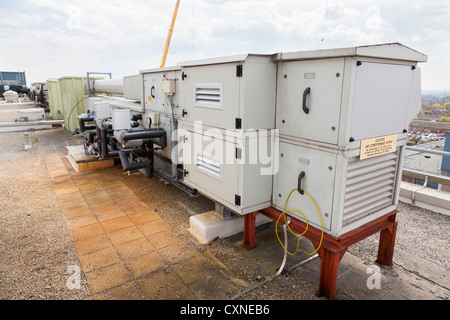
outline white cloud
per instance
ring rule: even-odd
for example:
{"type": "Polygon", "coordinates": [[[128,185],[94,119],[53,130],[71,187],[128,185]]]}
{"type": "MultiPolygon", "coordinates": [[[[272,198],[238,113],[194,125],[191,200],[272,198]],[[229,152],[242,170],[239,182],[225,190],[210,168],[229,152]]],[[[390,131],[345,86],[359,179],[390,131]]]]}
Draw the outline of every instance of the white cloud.
{"type": "MultiPolygon", "coordinates": [[[[450,86],[449,80],[442,75],[444,69],[450,74],[448,60],[438,60],[449,55],[450,6],[447,0],[435,0],[431,2],[423,0],[348,0],[344,1],[266,0],[182,0],[166,65],[173,65],[186,60],[250,52],[263,53],[361,45],[386,42],[401,42],[417,50],[430,55],[430,67],[424,65],[424,87],[450,86]],[[440,69],[433,65],[441,62],[440,69]]],[[[11,11],[0,20],[0,44],[9,50],[0,50],[0,58],[5,68],[26,70],[29,79],[34,81],[62,75],[84,74],[88,71],[111,71],[118,76],[137,73],[141,69],[159,67],[176,1],[121,0],[80,0],[76,2],[65,0],[51,0],[7,2],[0,0],[1,7],[11,11]]]]}

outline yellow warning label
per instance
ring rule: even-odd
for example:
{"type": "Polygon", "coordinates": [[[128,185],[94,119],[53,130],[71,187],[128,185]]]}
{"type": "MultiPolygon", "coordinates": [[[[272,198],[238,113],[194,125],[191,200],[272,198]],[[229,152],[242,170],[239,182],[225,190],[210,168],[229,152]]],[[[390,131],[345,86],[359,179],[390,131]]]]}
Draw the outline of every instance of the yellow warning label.
{"type": "Polygon", "coordinates": [[[390,153],[395,152],[397,148],[397,135],[389,135],[391,136],[380,137],[361,141],[360,160],[362,160],[390,153]]]}
{"type": "Polygon", "coordinates": [[[148,100],[150,103],[152,100],[152,99],[149,95],[148,100]]]}

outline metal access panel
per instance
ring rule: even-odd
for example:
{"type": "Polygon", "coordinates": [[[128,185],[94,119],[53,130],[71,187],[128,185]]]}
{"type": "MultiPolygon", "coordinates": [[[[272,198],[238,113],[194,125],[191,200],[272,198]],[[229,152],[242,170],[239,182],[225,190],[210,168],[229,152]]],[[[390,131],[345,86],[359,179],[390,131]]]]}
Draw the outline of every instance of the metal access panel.
{"type": "Polygon", "coordinates": [[[305,216],[310,225],[320,230],[321,224],[317,210],[313,202],[306,193],[302,195],[298,191],[294,191],[288,201],[285,209],[285,202],[291,191],[299,187],[299,177],[303,172],[304,176],[301,180],[300,188],[309,193],[318,206],[325,232],[334,236],[339,236],[396,209],[397,205],[401,178],[402,165],[406,138],[402,136],[398,139],[395,151],[371,158],[360,160],[360,145],[357,141],[347,150],[323,148],[306,144],[296,144],[285,141],[280,142],[280,167],[274,178],[274,204],[279,211],[295,209],[304,214],[294,211],[285,213],[305,222],[305,216]]]}
{"type": "Polygon", "coordinates": [[[418,63],[428,60],[426,56],[399,44],[381,45],[291,53],[282,53],[274,60],[278,62],[277,126],[281,135],[297,141],[306,140],[315,143],[344,147],[352,142],[387,135],[403,133],[413,119],[420,103],[420,69],[416,67],[418,63]]]}
{"type": "Polygon", "coordinates": [[[201,193],[214,201],[220,203],[235,213],[243,215],[271,206],[272,186],[272,163],[264,163],[256,159],[249,159],[249,154],[254,155],[261,146],[270,157],[275,139],[270,133],[264,138],[244,137],[224,137],[221,131],[200,132],[193,130],[185,130],[185,136],[180,140],[184,140],[182,151],[184,166],[184,184],[196,189],[201,193]]]}
{"type": "Polygon", "coordinates": [[[234,164],[227,164],[225,158],[226,150],[232,150],[237,147],[234,142],[221,141],[223,146],[214,147],[214,142],[204,137],[202,133],[195,133],[190,131],[186,133],[183,153],[184,157],[184,183],[189,186],[198,190],[205,195],[220,203],[225,204],[231,209],[237,208],[235,199],[239,192],[239,167],[234,164]],[[211,148],[207,147],[211,144],[211,148]]]}
{"type": "Polygon", "coordinates": [[[184,88],[183,121],[190,122],[201,122],[207,126],[225,129],[237,130],[258,129],[273,129],[275,122],[276,85],[276,65],[271,60],[270,56],[247,55],[233,57],[182,63],[182,76],[184,88]]]}
{"type": "Polygon", "coordinates": [[[280,135],[284,135],[333,144],[338,144],[338,130],[341,111],[341,106],[345,58],[286,62],[280,64],[279,73],[279,94],[277,126],[280,130],[280,135]]]}
{"type": "Polygon", "coordinates": [[[166,95],[163,91],[163,82],[165,79],[174,80],[175,86],[175,93],[173,96],[173,100],[175,107],[175,116],[180,115],[180,100],[182,100],[183,94],[183,89],[179,82],[181,75],[179,67],[168,67],[167,68],[144,70],[140,72],[143,74],[144,88],[144,94],[143,99],[146,113],[151,112],[156,112],[171,115],[171,109],[166,95]]]}
{"type": "Polygon", "coordinates": [[[124,89],[124,98],[126,99],[142,101],[143,97],[143,78],[142,74],[137,74],[139,75],[127,76],[123,77],[124,89]]]}
{"type": "MultiPolygon", "coordinates": [[[[274,190],[274,203],[279,210],[284,211],[285,202],[292,190],[297,188],[300,174],[304,171],[305,175],[300,186],[311,195],[318,205],[320,210],[323,223],[326,230],[331,231],[331,214],[333,209],[334,193],[336,176],[337,154],[282,142],[280,144],[280,165],[278,173],[276,176],[274,190]]],[[[306,194],[302,195],[296,190],[291,196],[286,206],[286,210],[294,209],[298,210],[304,214],[310,223],[313,223],[316,227],[321,225],[317,210],[314,204],[306,194]]],[[[287,214],[304,220],[301,214],[290,210],[287,214]]]]}
{"type": "Polygon", "coordinates": [[[357,61],[352,108],[352,112],[350,130],[350,137],[356,140],[361,140],[391,134],[400,133],[409,128],[408,113],[412,92],[414,75],[417,71],[415,66],[362,61],[357,61]]]}

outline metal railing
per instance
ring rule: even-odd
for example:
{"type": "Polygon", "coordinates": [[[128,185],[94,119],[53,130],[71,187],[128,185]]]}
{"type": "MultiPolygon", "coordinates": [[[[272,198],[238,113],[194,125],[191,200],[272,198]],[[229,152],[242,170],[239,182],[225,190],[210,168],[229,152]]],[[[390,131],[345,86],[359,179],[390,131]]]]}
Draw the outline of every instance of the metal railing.
{"type": "MultiPolygon", "coordinates": [[[[404,167],[403,172],[403,176],[406,177],[418,179],[426,181],[433,182],[445,185],[450,185],[450,176],[445,175],[437,173],[428,172],[425,170],[414,168],[404,167]]],[[[419,152],[424,153],[440,155],[444,157],[450,157],[450,152],[446,151],[435,150],[430,148],[417,147],[407,146],[406,150],[419,152]]]]}

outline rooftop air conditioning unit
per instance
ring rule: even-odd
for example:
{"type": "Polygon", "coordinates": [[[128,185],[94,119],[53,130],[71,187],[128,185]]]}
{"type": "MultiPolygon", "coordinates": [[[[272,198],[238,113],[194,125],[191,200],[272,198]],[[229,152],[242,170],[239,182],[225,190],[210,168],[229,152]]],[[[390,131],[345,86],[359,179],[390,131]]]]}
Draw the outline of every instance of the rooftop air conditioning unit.
{"type": "MultiPolygon", "coordinates": [[[[427,61],[426,56],[399,44],[373,46],[279,54],[278,59],[277,127],[280,131],[280,168],[274,179],[274,206],[283,212],[289,192],[295,188],[309,192],[317,204],[325,232],[337,236],[360,226],[396,209],[397,205],[409,123],[421,109],[421,76],[417,63],[427,61]]],[[[289,198],[288,208],[300,210],[312,225],[321,228],[321,223],[316,209],[310,198],[297,192],[289,198]]],[[[293,211],[288,214],[304,220],[301,214],[293,211]]]]}

